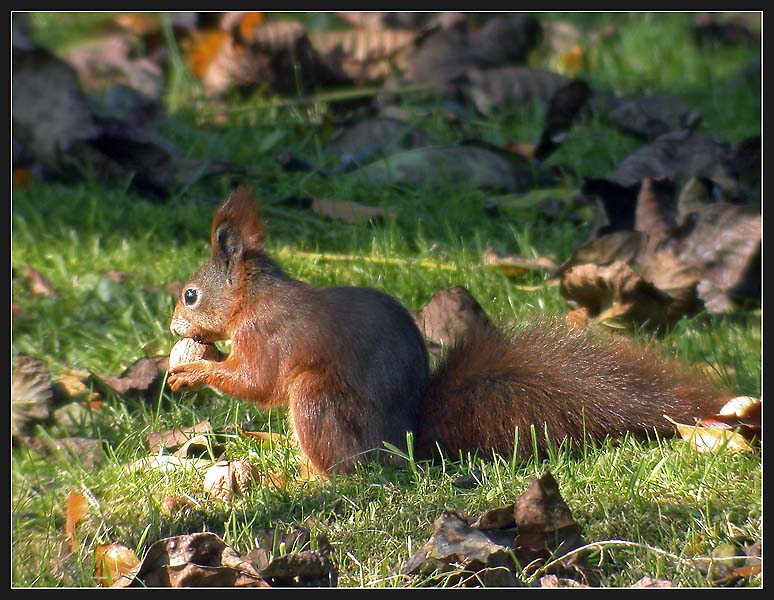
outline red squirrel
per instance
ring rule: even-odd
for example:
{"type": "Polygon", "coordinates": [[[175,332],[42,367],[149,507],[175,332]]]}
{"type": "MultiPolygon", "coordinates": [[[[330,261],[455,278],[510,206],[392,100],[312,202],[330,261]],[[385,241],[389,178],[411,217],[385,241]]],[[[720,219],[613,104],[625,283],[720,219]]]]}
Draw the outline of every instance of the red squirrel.
{"type": "Polygon", "coordinates": [[[574,331],[540,322],[522,331],[504,331],[483,320],[469,330],[463,340],[450,348],[439,366],[431,373],[426,343],[409,311],[387,293],[364,287],[318,287],[291,278],[264,251],[264,229],[252,190],[240,186],[215,212],[211,227],[211,255],[184,285],[170,325],[172,334],[206,344],[230,339],[231,351],[223,360],[199,360],[170,367],[168,383],[173,392],[210,386],[264,408],[286,406],[290,427],[303,457],[320,473],[351,471],[356,464],[376,459],[397,466],[403,460],[385,449],[385,442],[405,450],[407,433],[414,433],[416,457],[431,457],[439,448],[455,458],[461,450],[512,455],[518,427],[517,455],[526,458],[533,453],[529,426],[536,427],[538,449],[546,450],[546,434],[555,444],[566,438],[578,441],[657,431],[672,435],[675,429],[663,416],[687,423],[714,412],[733,394],[718,390],[673,359],[663,358],[627,339],[609,339],[587,331],[574,331]]]}

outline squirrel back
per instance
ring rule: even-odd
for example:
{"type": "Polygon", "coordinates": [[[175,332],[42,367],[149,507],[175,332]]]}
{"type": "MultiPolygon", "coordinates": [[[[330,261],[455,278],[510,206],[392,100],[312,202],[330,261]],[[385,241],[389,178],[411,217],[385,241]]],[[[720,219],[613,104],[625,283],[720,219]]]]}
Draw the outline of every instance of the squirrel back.
{"type": "Polygon", "coordinates": [[[664,415],[687,423],[717,410],[731,394],[717,391],[680,364],[632,343],[541,322],[520,332],[499,330],[485,320],[472,326],[463,340],[450,349],[443,363],[430,376],[427,346],[410,313],[391,296],[373,289],[352,287],[318,287],[290,278],[264,251],[264,233],[251,190],[239,187],[215,212],[211,229],[211,256],[184,285],[170,327],[172,334],[206,343],[231,339],[231,353],[222,360],[196,360],[171,366],[168,383],[174,392],[208,385],[262,407],[287,406],[290,425],[301,452],[318,472],[345,471],[373,459],[399,465],[401,459],[384,450],[384,441],[406,450],[406,433],[414,433],[416,456],[429,456],[438,446],[455,457],[459,451],[513,454],[516,428],[519,433],[518,455],[526,457],[533,451],[528,439],[531,425],[537,429],[539,450],[545,450],[544,429],[555,443],[567,437],[577,441],[651,431],[674,432],[664,415]]]}

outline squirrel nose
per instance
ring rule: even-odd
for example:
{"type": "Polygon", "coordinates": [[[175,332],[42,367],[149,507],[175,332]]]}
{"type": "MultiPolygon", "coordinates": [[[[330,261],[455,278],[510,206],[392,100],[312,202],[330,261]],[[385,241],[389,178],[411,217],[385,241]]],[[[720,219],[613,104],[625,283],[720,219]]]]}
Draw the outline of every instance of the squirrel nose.
{"type": "Polygon", "coordinates": [[[184,337],[182,333],[179,331],[178,326],[179,325],[176,320],[173,320],[170,325],[170,331],[174,336],[179,337],[184,337]]]}

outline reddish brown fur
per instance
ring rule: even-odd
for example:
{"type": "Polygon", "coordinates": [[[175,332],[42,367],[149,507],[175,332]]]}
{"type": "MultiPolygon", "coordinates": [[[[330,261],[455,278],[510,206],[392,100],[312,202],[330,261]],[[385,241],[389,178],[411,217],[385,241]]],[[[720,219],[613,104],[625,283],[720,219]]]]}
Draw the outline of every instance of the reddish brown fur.
{"type": "Polygon", "coordinates": [[[249,186],[240,186],[231,193],[226,201],[222,203],[213,216],[210,238],[213,253],[217,252],[217,243],[216,234],[221,225],[228,224],[238,228],[245,248],[262,249],[264,242],[264,228],[259,216],[253,188],[249,186]]]}
{"type": "Polygon", "coordinates": [[[637,434],[656,431],[662,434],[674,435],[674,428],[663,415],[680,422],[693,424],[697,418],[714,412],[733,395],[716,389],[686,366],[627,340],[584,331],[569,331],[560,325],[544,322],[510,334],[482,325],[471,331],[464,342],[450,352],[442,365],[436,370],[422,411],[423,417],[417,441],[419,455],[426,455],[435,450],[436,442],[454,457],[461,451],[495,452],[510,455],[513,451],[514,429],[518,428],[518,454],[525,458],[533,453],[530,424],[536,428],[538,446],[541,451],[546,449],[546,433],[555,445],[567,437],[577,441],[589,438],[600,440],[608,435],[616,439],[627,431],[637,434]]]}
{"type": "Polygon", "coordinates": [[[715,411],[730,394],[715,391],[676,362],[662,358],[627,341],[608,339],[543,323],[517,333],[503,333],[486,324],[475,327],[465,341],[453,350],[428,382],[426,349],[409,314],[392,299],[373,290],[358,288],[318,288],[289,278],[263,251],[263,228],[250,189],[238,188],[214,215],[211,231],[212,256],[184,285],[201,291],[199,303],[187,307],[183,295],[177,303],[171,329],[177,336],[232,340],[232,352],[223,362],[198,361],[173,367],[168,382],[174,391],[209,385],[262,407],[285,406],[300,449],[319,472],[351,470],[355,464],[375,458],[397,465],[389,454],[374,454],[386,441],[401,446],[408,430],[417,433],[417,456],[428,455],[437,444],[454,455],[460,451],[512,454],[515,428],[519,431],[519,456],[531,455],[530,424],[537,428],[539,448],[545,449],[544,425],[551,440],[616,437],[627,431],[674,433],[664,414],[684,423],[715,411]],[[224,251],[217,234],[221,226],[230,235],[224,251]]]}

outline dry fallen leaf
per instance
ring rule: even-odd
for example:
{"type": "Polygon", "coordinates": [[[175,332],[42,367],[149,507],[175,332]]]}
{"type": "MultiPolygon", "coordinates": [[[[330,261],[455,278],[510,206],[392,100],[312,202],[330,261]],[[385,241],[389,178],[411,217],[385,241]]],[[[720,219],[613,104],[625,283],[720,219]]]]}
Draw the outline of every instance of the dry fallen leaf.
{"type": "Polygon", "coordinates": [[[436,355],[440,353],[443,347],[447,347],[464,338],[468,330],[483,323],[490,323],[482,307],[466,288],[459,286],[436,292],[430,300],[420,311],[411,314],[425,338],[431,353],[436,355]]]}
{"type": "Polygon", "coordinates": [[[70,491],[67,497],[65,516],[65,533],[66,539],[70,542],[70,546],[73,553],[77,552],[77,542],[75,536],[75,527],[88,513],[88,502],[82,494],[72,491],[70,491]]]}
{"type": "Polygon", "coordinates": [[[203,487],[205,492],[211,497],[226,500],[230,500],[235,492],[244,495],[248,493],[250,487],[262,481],[260,473],[254,465],[245,461],[220,461],[211,466],[204,475],[203,487]]]}
{"type": "Polygon", "coordinates": [[[109,544],[107,545],[97,545],[95,552],[95,559],[96,565],[94,577],[99,587],[109,587],[117,580],[128,573],[137,566],[139,560],[133,551],[125,546],[118,544],[109,544]]]}
{"type": "Polygon", "coordinates": [[[13,437],[21,436],[30,432],[34,424],[48,420],[51,414],[54,393],[47,364],[42,360],[26,355],[18,355],[13,371],[11,385],[11,433],[13,437]]]}
{"type": "Polygon", "coordinates": [[[693,426],[684,424],[677,423],[666,415],[664,417],[674,424],[681,438],[689,442],[693,448],[702,453],[709,453],[724,449],[729,452],[733,453],[751,450],[751,446],[741,434],[730,429],[714,427],[706,427],[698,425],[693,426]]]}
{"type": "Polygon", "coordinates": [[[163,450],[167,452],[173,452],[177,450],[193,437],[197,434],[208,434],[214,432],[208,418],[197,423],[193,427],[187,428],[176,428],[160,432],[152,432],[146,435],[146,442],[151,452],[156,454],[163,450]]]}
{"type": "Polygon", "coordinates": [[[135,395],[147,398],[156,398],[156,393],[165,374],[168,370],[169,357],[165,355],[145,357],[139,359],[126,368],[118,377],[98,375],[94,373],[90,373],[90,381],[103,392],[121,395],[135,395]]]}
{"type": "Polygon", "coordinates": [[[244,559],[214,533],[203,532],[161,539],[152,544],[140,563],[113,583],[111,587],[268,587],[270,586],[261,578],[251,561],[244,559]]]}
{"type": "Polygon", "coordinates": [[[671,297],[644,279],[623,261],[617,261],[607,266],[599,266],[595,264],[585,264],[573,267],[564,273],[560,282],[560,294],[575,308],[586,308],[593,319],[603,324],[615,326],[626,326],[646,323],[652,327],[659,327],[669,323],[671,297]]]}
{"type": "Polygon", "coordinates": [[[551,259],[544,257],[527,258],[517,255],[510,255],[503,253],[491,248],[487,248],[484,252],[483,259],[483,264],[491,267],[495,270],[509,277],[513,277],[532,272],[554,272],[558,266],[551,259]]]}
{"type": "Polygon", "coordinates": [[[167,514],[172,514],[184,508],[193,508],[199,506],[197,502],[188,497],[172,496],[166,496],[162,501],[160,506],[163,512],[167,514]]]}
{"type": "Polygon", "coordinates": [[[307,527],[294,526],[293,530],[286,532],[272,528],[264,528],[255,532],[256,548],[250,551],[247,556],[254,562],[259,573],[272,587],[335,587],[338,582],[338,570],[330,558],[331,547],[325,534],[319,534],[316,538],[317,550],[310,550],[311,533],[307,527]]]}
{"type": "Polygon", "coordinates": [[[729,312],[734,309],[739,299],[761,300],[761,276],[762,215],[758,206],[743,206],[722,202],[718,202],[706,206],[697,212],[692,228],[680,238],[671,242],[671,247],[679,259],[696,268],[700,276],[697,292],[708,312],[713,313],[729,312]]]}
{"type": "MultiPolygon", "coordinates": [[[[434,532],[429,541],[404,564],[401,573],[427,576],[429,580],[455,585],[519,586],[520,569],[526,567],[533,572],[550,560],[554,561],[585,544],[578,526],[561,496],[556,482],[549,472],[542,477],[532,481],[527,490],[513,504],[489,510],[476,517],[465,517],[454,511],[444,511],[434,524],[434,532]]],[[[576,553],[565,560],[558,560],[548,571],[561,576],[572,575],[581,579],[581,583],[595,585],[599,579],[594,570],[584,565],[580,554],[576,553]]]]}
{"type": "Polygon", "coordinates": [[[551,278],[561,278],[564,273],[573,267],[592,263],[600,266],[609,265],[617,261],[629,263],[635,260],[647,240],[647,236],[640,232],[634,231],[615,231],[592,239],[574,250],[571,256],[557,268],[551,278]]]}

